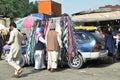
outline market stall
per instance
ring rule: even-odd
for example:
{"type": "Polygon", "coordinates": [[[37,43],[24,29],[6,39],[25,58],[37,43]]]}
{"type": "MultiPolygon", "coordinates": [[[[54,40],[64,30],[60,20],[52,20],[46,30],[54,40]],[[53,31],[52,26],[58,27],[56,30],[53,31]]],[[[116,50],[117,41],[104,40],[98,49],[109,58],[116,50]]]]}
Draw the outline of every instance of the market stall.
{"type": "Polygon", "coordinates": [[[77,55],[76,50],[76,40],[74,36],[73,27],[71,20],[69,16],[64,16],[66,17],[51,18],[44,19],[35,21],[34,25],[32,26],[30,36],[28,40],[28,44],[27,49],[25,56],[26,60],[26,64],[31,65],[29,64],[34,64],[34,52],[35,54],[34,49],[35,45],[35,41],[36,35],[35,37],[36,29],[39,27],[43,27],[44,29],[44,35],[46,38],[47,33],[49,30],[49,26],[53,21],[56,22],[56,31],[61,35],[61,39],[63,47],[63,49],[61,49],[61,60],[62,62],[67,61],[69,64],[73,58],[74,57],[77,55]]]}

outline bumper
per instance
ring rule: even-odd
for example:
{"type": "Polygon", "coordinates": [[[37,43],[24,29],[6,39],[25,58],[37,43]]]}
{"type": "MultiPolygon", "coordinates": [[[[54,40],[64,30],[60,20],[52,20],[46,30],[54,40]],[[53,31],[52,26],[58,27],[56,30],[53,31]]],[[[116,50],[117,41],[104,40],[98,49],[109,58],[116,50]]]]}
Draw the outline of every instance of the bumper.
{"type": "Polygon", "coordinates": [[[107,57],[108,53],[108,51],[106,50],[101,50],[97,52],[81,52],[81,54],[83,58],[84,61],[89,60],[101,58],[107,57]]]}
{"type": "Polygon", "coordinates": [[[108,51],[106,50],[101,50],[98,52],[91,52],[90,58],[93,59],[102,58],[107,56],[108,55],[108,51]]]}

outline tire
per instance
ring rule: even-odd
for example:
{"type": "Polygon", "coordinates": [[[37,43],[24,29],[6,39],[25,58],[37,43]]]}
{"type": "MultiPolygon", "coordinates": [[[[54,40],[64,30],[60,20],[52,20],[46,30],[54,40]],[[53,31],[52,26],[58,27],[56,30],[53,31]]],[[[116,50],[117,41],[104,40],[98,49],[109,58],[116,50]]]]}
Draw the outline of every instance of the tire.
{"type": "Polygon", "coordinates": [[[75,56],[72,60],[68,62],[69,67],[73,69],[78,69],[82,67],[83,65],[83,59],[81,55],[76,55],[78,56],[75,56]]]}

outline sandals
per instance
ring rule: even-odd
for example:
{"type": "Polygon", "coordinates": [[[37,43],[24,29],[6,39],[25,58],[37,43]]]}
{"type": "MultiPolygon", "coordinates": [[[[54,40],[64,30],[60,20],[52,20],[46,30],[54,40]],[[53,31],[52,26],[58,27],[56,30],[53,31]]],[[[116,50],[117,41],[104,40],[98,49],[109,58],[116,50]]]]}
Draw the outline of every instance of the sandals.
{"type": "Polygon", "coordinates": [[[16,72],[18,73],[11,76],[13,78],[19,78],[21,73],[23,72],[23,69],[21,68],[16,72]]]}
{"type": "Polygon", "coordinates": [[[18,77],[23,71],[23,69],[21,67],[17,72],[18,77]]]}

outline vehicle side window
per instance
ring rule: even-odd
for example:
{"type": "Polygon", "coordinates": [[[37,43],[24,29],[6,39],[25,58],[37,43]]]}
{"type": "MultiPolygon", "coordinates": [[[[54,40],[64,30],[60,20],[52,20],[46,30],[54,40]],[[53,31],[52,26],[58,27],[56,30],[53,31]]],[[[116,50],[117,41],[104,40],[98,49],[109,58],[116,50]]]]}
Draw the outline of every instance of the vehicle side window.
{"type": "Polygon", "coordinates": [[[77,32],[76,37],[77,42],[82,43],[89,42],[91,40],[89,38],[86,34],[82,33],[78,33],[77,32]]]}

